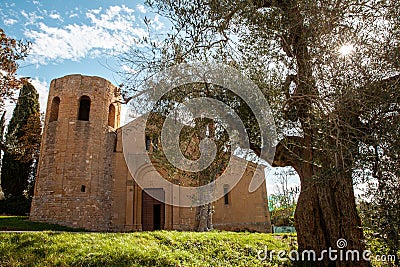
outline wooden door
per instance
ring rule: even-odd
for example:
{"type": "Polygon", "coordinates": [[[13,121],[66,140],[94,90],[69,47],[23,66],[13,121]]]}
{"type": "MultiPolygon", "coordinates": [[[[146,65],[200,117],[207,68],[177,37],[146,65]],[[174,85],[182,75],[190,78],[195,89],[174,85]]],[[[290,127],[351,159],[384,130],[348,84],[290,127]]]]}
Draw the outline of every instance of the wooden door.
{"type": "Polygon", "coordinates": [[[154,189],[147,189],[143,190],[142,197],[142,227],[143,231],[147,231],[160,230],[164,229],[165,217],[165,204],[159,200],[155,199],[146,192],[151,192],[152,195],[156,195],[158,199],[164,200],[164,193],[163,189],[159,188],[154,189]]]}

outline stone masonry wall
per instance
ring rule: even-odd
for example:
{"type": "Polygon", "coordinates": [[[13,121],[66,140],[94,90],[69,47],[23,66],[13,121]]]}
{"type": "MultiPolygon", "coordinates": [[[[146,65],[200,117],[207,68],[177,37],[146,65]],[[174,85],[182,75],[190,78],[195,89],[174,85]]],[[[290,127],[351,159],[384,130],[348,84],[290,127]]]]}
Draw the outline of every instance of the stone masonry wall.
{"type": "MultiPolygon", "coordinates": [[[[133,174],[150,179],[157,170],[143,167],[143,173],[131,174],[125,161],[122,142],[122,128],[119,128],[120,114],[119,93],[116,87],[103,78],[78,75],[69,75],[52,81],[50,88],[34,195],[30,216],[30,220],[52,223],[95,231],[123,231],[142,230],[142,190],[134,180],[133,174]],[[79,104],[82,95],[91,98],[89,121],[78,120],[79,104]],[[59,97],[59,111],[57,116],[52,102],[59,97]],[[110,105],[114,105],[115,111],[111,112],[110,105]]],[[[266,232],[271,230],[265,183],[252,193],[248,190],[253,173],[265,180],[263,169],[257,169],[250,164],[239,183],[230,192],[228,205],[222,198],[213,203],[215,212],[213,216],[214,227],[218,229],[238,231],[243,230],[266,232]]],[[[196,230],[196,208],[187,208],[165,205],[165,221],[164,229],[187,230],[196,230]]],[[[145,148],[128,147],[131,152],[146,153],[145,148]]],[[[140,119],[132,123],[144,123],[140,119]]],[[[137,134],[138,138],[143,138],[143,134],[137,134]]]]}
{"type": "Polygon", "coordinates": [[[118,98],[118,91],[111,83],[104,79],[97,77],[91,77],[79,75],[70,75],[51,81],[46,116],[34,196],[31,209],[30,219],[34,221],[52,222],[68,226],[85,228],[92,230],[107,230],[110,224],[111,212],[112,171],[113,153],[115,138],[114,128],[108,126],[109,118],[109,107],[112,103],[115,107],[115,128],[119,127],[120,104],[116,102],[118,98]],[[82,96],[88,96],[90,100],[90,108],[89,121],[78,120],[79,102],[82,96]],[[56,96],[60,98],[58,117],[57,121],[50,121],[51,103],[56,96]]]}

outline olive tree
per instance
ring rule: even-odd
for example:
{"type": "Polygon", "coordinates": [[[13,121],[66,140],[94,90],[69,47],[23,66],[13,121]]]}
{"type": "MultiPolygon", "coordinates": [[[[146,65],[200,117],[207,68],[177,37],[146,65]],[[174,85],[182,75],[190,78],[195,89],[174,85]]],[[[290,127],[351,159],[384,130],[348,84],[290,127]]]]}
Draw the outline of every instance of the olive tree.
{"type": "MultiPolygon", "coordinates": [[[[300,176],[301,190],[295,214],[295,226],[298,233],[299,251],[313,250],[318,254],[329,247],[336,248],[338,239],[347,239],[347,249],[364,250],[363,234],[355,203],[353,184],[356,169],[369,167],[362,148],[371,146],[374,134],[373,128],[378,125],[377,118],[383,119],[393,106],[398,109],[399,51],[398,13],[399,5],[396,1],[374,0],[286,0],[176,1],[160,0],[147,3],[168,20],[172,30],[165,35],[158,35],[145,39],[146,49],[133,49],[120,60],[129,64],[136,70],[135,75],[127,75],[135,91],[142,81],[156,72],[177,63],[199,61],[221,61],[240,70],[259,86],[269,101],[275,117],[279,139],[272,166],[292,166],[300,176]]],[[[368,266],[368,261],[352,262],[337,261],[333,263],[326,259],[313,265],[356,266],[368,266]]],[[[261,146],[258,138],[250,138],[252,150],[260,156],[261,146]]],[[[258,137],[255,129],[252,137],[258,137]]]]}

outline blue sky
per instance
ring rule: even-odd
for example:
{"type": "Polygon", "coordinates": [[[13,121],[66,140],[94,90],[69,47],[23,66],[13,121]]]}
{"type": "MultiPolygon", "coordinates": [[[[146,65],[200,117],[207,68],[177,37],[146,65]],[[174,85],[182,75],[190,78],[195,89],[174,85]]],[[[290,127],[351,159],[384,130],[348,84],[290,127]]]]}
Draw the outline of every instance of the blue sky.
{"type": "MultiPolygon", "coordinates": [[[[75,73],[99,76],[107,79],[118,86],[123,80],[116,72],[121,71],[129,71],[129,66],[121,66],[116,58],[123,53],[130,47],[135,46],[135,41],[148,34],[143,20],[145,16],[151,21],[151,31],[159,33],[166,30],[166,22],[142,3],[145,1],[129,0],[118,0],[114,1],[96,0],[77,1],[45,0],[36,0],[32,1],[22,0],[15,1],[0,0],[0,28],[4,29],[7,35],[17,39],[22,39],[32,43],[29,55],[25,61],[21,62],[18,75],[32,78],[32,82],[39,93],[42,112],[46,108],[48,88],[52,79],[75,73]]],[[[269,193],[275,191],[274,178],[270,175],[267,182],[269,193]]],[[[7,117],[10,118],[14,104],[7,104],[7,117]]],[[[290,179],[289,185],[294,186],[298,184],[298,178],[290,179]]],[[[124,121],[125,115],[121,114],[124,121]]]]}
{"type": "MultiPolygon", "coordinates": [[[[46,105],[48,85],[52,79],[75,73],[99,76],[107,79],[116,85],[120,84],[123,79],[116,73],[121,70],[128,70],[128,66],[121,66],[116,58],[130,47],[135,46],[135,40],[147,35],[147,31],[143,22],[145,16],[151,20],[151,31],[163,31],[165,26],[160,17],[143,5],[143,1],[124,0],[110,1],[98,0],[82,1],[40,0],[28,1],[22,0],[12,1],[0,0],[0,28],[4,29],[7,35],[17,39],[22,39],[32,43],[28,58],[20,64],[19,75],[31,77],[34,84],[40,95],[41,107],[43,111],[46,105]]],[[[13,106],[9,105],[9,109],[13,106]]]]}

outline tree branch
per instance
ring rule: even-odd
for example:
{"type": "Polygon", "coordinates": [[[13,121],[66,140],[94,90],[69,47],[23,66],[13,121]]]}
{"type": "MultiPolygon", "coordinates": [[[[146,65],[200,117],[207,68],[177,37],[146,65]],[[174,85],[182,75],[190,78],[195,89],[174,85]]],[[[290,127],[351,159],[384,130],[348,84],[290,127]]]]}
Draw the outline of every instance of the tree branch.
{"type": "Polygon", "coordinates": [[[290,166],[294,167],[298,162],[300,160],[300,156],[303,149],[302,146],[304,138],[296,136],[287,136],[279,142],[276,148],[275,156],[272,165],[274,167],[283,167],[290,166]]]}

